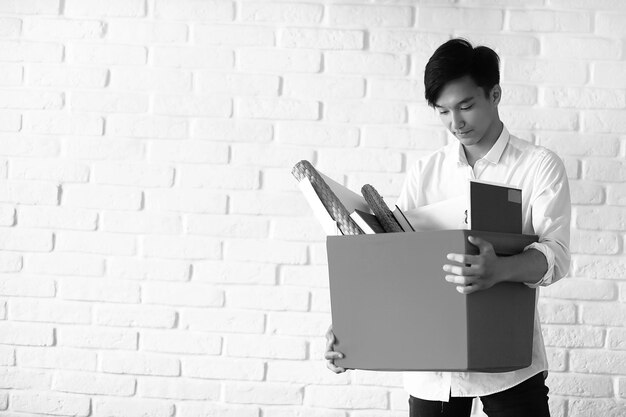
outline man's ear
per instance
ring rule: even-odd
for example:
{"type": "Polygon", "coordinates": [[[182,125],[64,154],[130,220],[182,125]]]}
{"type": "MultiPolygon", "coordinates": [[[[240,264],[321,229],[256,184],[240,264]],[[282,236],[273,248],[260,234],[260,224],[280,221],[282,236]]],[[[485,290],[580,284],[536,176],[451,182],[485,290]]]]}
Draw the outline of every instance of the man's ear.
{"type": "Polygon", "coordinates": [[[501,87],[497,83],[491,90],[490,95],[490,99],[494,105],[498,105],[501,99],[502,92],[501,87]]]}

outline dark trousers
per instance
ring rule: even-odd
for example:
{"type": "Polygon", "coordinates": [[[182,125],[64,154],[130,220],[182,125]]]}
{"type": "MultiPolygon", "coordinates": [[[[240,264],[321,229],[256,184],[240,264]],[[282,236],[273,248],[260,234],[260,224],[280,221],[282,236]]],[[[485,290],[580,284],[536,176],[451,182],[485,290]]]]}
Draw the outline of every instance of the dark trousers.
{"type": "MultiPolygon", "coordinates": [[[[549,417],[548,398],[548,389],[545,384],[545,379],[543,373],[539,373],[534,376],[511,388],[498,393],[480,397],[485,414],[490,417],[549,417]]],[[[423,400],[410,396],[409,401],[409,417],[432,417],[436,416],[455,417],[470,417],[473,397],[451,397],[449,402],[423,400]]]]}

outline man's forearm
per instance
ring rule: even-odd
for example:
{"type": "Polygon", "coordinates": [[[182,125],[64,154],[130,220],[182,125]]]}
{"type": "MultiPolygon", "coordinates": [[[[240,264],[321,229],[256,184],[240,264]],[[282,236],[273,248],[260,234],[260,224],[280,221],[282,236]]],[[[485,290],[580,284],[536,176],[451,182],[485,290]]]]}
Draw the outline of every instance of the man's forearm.
{"type": "Polygon", "coordinates": [[[510,256],[499,257],[498,261],[500,264],[500,281],[520,282],[533,284],[539,281],[545,274],[548,268],[548,264],[544,254],[535,249],[529,249],[521,253],[510,256]]]}

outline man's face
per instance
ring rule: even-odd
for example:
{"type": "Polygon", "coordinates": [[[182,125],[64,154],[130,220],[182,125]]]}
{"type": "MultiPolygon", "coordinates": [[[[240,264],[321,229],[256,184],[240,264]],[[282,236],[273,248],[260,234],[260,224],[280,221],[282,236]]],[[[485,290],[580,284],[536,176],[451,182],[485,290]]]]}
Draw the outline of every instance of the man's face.
{"type": "MultiPolygon", "coordinates": [[[[496,85],[487,97],[483,88],[477,86],[470,76],[465,76],[449,82],[444,86],[435,104],[435,108],[438,113],[443,124],[464,146],[471,146],[479,143],[484,137],[493,135],[494,126],[499,120],[497,107],[500,97],[500,88],[496,85]]],[[[496,138],[488,138],[491,140],[496,138]]]]}

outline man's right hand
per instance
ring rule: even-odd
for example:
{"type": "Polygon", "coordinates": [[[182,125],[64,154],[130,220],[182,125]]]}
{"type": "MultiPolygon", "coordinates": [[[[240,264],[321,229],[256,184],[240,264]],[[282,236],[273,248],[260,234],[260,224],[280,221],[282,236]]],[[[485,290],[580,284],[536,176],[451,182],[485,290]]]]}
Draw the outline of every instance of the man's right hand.
{"type": "Polygon", "coordinates": [[[328,329],[326,335],[327,343],[326,347],[325,358],[327,361],[327,368],[336,373],[342,373],[346,371],[344,368],[336,366],[334,362],[335,359],[343,358],[345,356],[340,352],[334,351],[333,347],[336,341],[335,336],[332,330],[332,323],[328,329]]]}

